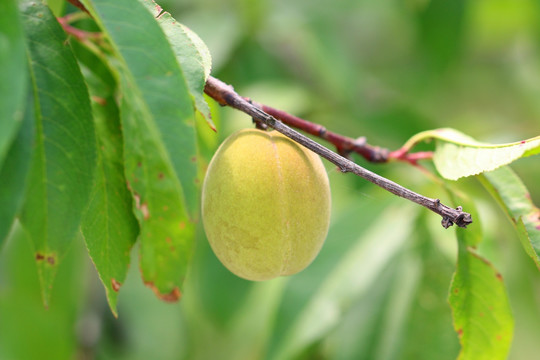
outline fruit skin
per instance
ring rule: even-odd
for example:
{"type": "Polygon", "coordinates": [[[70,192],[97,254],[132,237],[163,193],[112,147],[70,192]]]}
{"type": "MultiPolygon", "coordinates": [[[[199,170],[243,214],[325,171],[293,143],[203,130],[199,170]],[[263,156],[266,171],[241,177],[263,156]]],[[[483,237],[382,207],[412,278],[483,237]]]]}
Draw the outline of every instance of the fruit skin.
{"type": "Polygon", "coordinates": [[[202,216],[206,234],[213,251],[225,267],[238,276],[250,280],[267,280],[278,276],[295,274],[308,266],[316,256],[324,243],[329,227],[331,200],[328,176],[319,156],[276,131],[267,132],[254,129],[246,129],[233,134],[222,143],[210,163],[203,186],[202,199],[202,216]]]}

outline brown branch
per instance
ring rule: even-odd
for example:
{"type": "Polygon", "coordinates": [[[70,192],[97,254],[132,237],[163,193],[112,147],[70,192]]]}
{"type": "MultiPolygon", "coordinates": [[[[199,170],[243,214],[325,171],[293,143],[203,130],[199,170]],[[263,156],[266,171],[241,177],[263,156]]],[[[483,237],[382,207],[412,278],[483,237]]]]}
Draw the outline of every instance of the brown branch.
{"type": "Polygon", "coordinates": [[[352,152],[357,153],[362,156],[368,161],[376,163],[383,163],[388,161],[389,157],[389,153],[388,149],[372,146],[366,143],[365,137],[361,137],[356,139],[350,138],[327,130],[324,126],[310,122],[290,114],[284,111],[276,109],[266,105],[257,103],[252,103],[262,109],[263,111],[281,121],[287,125],[323,139],[329,142],[335,146],[339,154],[347,158],[352,152]]]}
{"type": "Polygon", "coordinates": [[[376,163],[385,163],[391,160],[395,160],[405,162],[415,166],[419,166],[418,161],[432,158],[433,152],[420,152],[412,153],[408,151],[411,149],[400,149],[391,152],[386,148],[371,145],[366,142],[366,138],[362,137],[355,139],[348,137],[329,131],[324,126],[306,120],[290,114],[282,110],[276,109],[267,105],[255,102],[248,98],[243,98],[258,107],[268,114],[281,121],[288,126],[298,129],[327,141],[334,145],[338,154],[350,159],[350,153],[356,153],[360,155],[369,162],[376,163]]]}
{"type": "Polygon", "coordinates": [[[375,184],[396,195],[407,199],[425,207],[438,214],[442,217],[442,224],[445,229],[454,224],[464,228],[473,221],[470,214],[462,211],[461,207],[454,209],[442,204],[439,199],[433,199],[425,197],[368,170],[299,133],[275,118],[236,93],[232,87],[215,78],[210,76],[205,87],[205,93],[214,99],[220,104],[224,106],[229,106],[239,110],[290,138],[316,153],[336,165],[344,173],[351,172],[375,184]]]}

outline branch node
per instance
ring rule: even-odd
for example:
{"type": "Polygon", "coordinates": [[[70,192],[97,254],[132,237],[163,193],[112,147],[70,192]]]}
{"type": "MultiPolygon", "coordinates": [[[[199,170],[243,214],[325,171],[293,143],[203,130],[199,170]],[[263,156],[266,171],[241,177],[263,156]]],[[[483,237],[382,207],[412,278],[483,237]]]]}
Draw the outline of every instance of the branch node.
{"type": "Polygon", "coordinates": [[[345,158],[349,160],[351,160],[351,159],[350,155],[351,151],[350,149],[346,149],[342,147],[336,147],[336,150],[338,154],[345,158]]]}
{"type": "Polygon", "coordinates": [[[447,229],[454,224],[453,223],[450,219],[449,217],[443,217],[443,219],[441,221],[442,226],[446,229],[447,229]]]}
{"type": "Polygon", "coordinates": [[[252,120],[252,121],[257,129],[265,131],[268,130],[268,125],[261,121],[253,117],[252,120]]]}
{"type": "Polygon", "coordinates": [[[470,224],[472,223],[472,216],[468,213],[462,211],[462,208],[463,207],[459,206],[455,209],[459,212],[459,214],[455,220],[456,225],[460,227],[465,228],[470,224]]]}

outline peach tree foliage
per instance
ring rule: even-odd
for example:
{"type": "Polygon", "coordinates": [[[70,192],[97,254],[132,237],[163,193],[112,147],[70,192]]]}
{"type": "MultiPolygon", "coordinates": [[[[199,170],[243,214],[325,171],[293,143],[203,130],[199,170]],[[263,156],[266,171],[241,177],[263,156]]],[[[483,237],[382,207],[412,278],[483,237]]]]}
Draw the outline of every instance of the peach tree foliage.
{"type": "MultiPolygon", "coordinates": [[[[0,54],[0,246],[7,239],[11,229],[19,224],[30,238],[44,305],[49,303],[57,269],[72,243],[83,239],[105,289],[111,310],[116,315],[117,296],[126,277],[132,247],[137,244],[142,281],[163,301],[176,301],[180,298],[194,245],[200,210],[200,189],[205,165],[199,150],[205,146],[201,128],[213,127],[209,106],[203,94],[211,69],[210,53],[199,37],[174,19],[151,0],[83,0],[76,3],[86,10],[94,28],[93,36],[77,36],[76,28],[69,36],[47,6],[38,1],[3,0],[0,4],[0,32],[3,40],[0,54]]],[[[540,137],[509,144],[484,144],[453,129],[439,129],[420,133],[413,137],[395,154],[396,158],[412,150],[417,143],[434,139],[433,162],[442,179],[454,180],[466,176],[476,176],[508,215],[527,254],[540,267],[540,211],[531,201],[526,188],[516,174],[506,165],[520,158],[540,153],[540,137]]],[[[481,228],[473,224],[466,229],[455,229],[459,252],[456,270],[449,291],[449,302],[453,312],[455,330],[462,346],[460,359],[505,359],[512,340],[513,321],[502,276],[489,261],[474,250],[482,240],[481,228]]],[[[352,263],[345,261],[338,265],[337,277],[328,281],[299,314],[276,356],[292,356],[316,341],[335,324],[332,320],[317,317],[324,309],[325,299],[341,303],[364,286],[352,263]]],[[[382,217],[365,246],[376,248],[379,237],[399,244],[407,239],[398,232],[388,233],[386,223],[394,220],[382,217]]],[[[448,181],[440,189],[473,214],[473,221],[479,221],[472,203],[448,181]]],[[[373,258],[365,272],[379,271],[381,265],[373,258]]],[[[401,229],[409,228],[412,224],[402,223],[401,229]]]]}

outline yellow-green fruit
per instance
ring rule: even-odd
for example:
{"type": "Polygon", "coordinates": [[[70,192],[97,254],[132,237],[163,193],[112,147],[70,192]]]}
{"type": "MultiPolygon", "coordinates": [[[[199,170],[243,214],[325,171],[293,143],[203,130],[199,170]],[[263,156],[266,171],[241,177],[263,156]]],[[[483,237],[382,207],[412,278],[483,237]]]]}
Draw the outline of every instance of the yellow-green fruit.
{"type": "Polygon", "coordinates": [[[227,268],[236,275],[249,280],[267,280],[278,276],[295,274],[309,265],[318,253],[326,237],[329,224],[331,202],[328,178],[321,160],[317,155],[275,131],[267,132],[251,129],[237,132],[225,140],[212,159],[204,181],[202,197],[202,212],[205,231],[214,253],[227,268]]]}

